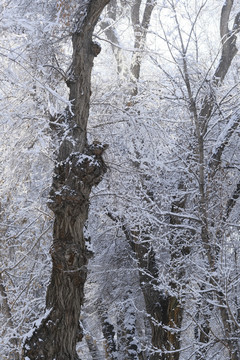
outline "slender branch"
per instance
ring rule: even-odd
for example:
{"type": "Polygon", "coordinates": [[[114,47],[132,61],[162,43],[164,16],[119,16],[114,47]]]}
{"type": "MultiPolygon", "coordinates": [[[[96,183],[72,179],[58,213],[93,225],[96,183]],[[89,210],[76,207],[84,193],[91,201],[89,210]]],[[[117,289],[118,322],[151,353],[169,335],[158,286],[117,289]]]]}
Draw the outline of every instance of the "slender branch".
{"type": "Polygon", "coordinates": [[[218,169],[221,162],[221,158],[224,150],[228,144],[230,140],[231,137],[239,125],[240,123],[240,112],[236,112],[231,118],[219,136],[215,145],[212,151],[212,154],[208,164],[210,172],[211,177],[215,174],[218,169]]]}
{"type": "Polygon", "coordinates": [[[228,200],[226,208],[227,209],[226,212],[228,218],[233,209],[237,201],[240,196],[240,182],[238,182],[234,191],[230,199],[228,200]]]}
{"type": "Polygon", "coordinates": [[[14,269],[31,253],[36,246],[40,240],[49,230],[52,226],[52,224],[48,226],[40,235],[34,243],[28,252],[13,266],[9,268],[4,268],[0,273],[0,275],[4,272],[13,270],[14,269]]]}

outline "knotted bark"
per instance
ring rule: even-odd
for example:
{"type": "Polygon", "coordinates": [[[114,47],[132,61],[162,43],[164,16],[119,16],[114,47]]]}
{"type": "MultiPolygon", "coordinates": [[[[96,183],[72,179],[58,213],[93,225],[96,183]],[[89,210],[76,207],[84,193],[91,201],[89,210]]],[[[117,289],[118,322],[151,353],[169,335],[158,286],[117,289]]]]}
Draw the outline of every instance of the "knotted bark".
{"type": "Polygon", "coordinates": [[[87,270],[88,251],[85,242],[83,231],[85,223],[88,217],[89,198],[92,187],[98,185],[107,169],[102,157],[103,151],[108,147],[97,142],[90,145],[87,144],[86,130],[89,113],[91,72],[93,65],[93,59],[100,53],[100,47],[92,41],[92,34],[100,13],[109,0],[88,0],[80,7],[72,38],[73,50],[73,57],[71,69],[67,81],[70,92],[69,99],[72,105],[71,109],[66,109],[65,113],[61,115],[61,122],[64,122],[65,133],[58,132],[58,136],[62,136],[56,162],[48,204],[55,217],[53,232],[53,243],[50,251],[52,259],[52,269],[51,280],[47,290],[46,303],[46,312],[43,318],[36,322],[35,328],[27,335],[23,349],[23,359],[36,360],[40,359],[53,360],[79,360],[76,350],[76,343],[82,339],[82,332],[79,323],[80,312],[84,296],[84,284],[86,280],[87,270]]]}

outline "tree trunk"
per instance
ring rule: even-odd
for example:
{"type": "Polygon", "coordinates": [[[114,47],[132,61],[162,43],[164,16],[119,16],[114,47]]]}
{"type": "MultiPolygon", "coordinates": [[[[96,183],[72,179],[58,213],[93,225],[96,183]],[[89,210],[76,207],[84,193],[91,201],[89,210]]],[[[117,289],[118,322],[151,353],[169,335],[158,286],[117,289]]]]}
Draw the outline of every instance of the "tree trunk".
{"type": "Polygon", "coordinates": [[[101,27],[104,31],[107,38],[111,45],[112,51],[116,61],[117,67],[117,73],[122,79],[126,79],[128,74],[127,63],[127,61],[125,57],[124,52],[121,46],[120,40],[115,28],[112,24],[112,21],[116,22],[117,14],[117,2],[115,1],[111,1],[109,5],[107,7],[107,19],[104,19],[100,24],[101,27]]]}
{"type": "Polygon", "coordinates": [[[140,284],[144,297],[147,315],[150,323],[152,334],[152,345],[153,349],[150,358],[152,360],[179,360],[180,338],[180,330],[182,318],[182,309],[176,297],[172,295],[166,294],[161,290],[159,290],[158,270],[154,251],[148,238],[144,238],[143,244],[139,242],[139,235],[138,237],[134,234],[130,244],[138,261],[139,269],[140,284]]]}
{"type": "Polygon", "coordinates": [[[103,302],[101,298],[99,298],[97,304],[97,309],[98,313],[101,323],[103,336],[105,340],[104,343],[104,347],[106,360],[117,360],[117,355],[116,351],[117,349],[115,339],[115,332],[114,327],[111,321],[108,316],[108,312],[107,308],[103,302]]]}
{"type": "Polygon", "coordinates": [[[129,229],[124,220],[114,216],[112,213],[108,212],[108,216],[114,221],[120,221],[121,223],[122,229],[134,253],[138,263],[140,286],[143,294],[147,315],[151,329],[152,335],[151,341],[152,345],[150,360],[179,360],[180,338],[180,328],[182,320],[182,309],[176,297],[165,293],[161,290],[159,290],[158,268],[155,257],[155,253],[151,244],[150,239],[148,234],[140,235],[139,229],[129,229]],[[144,235],[144,239],[140,238],[144,235]]]}
{"type": "Polygon", "coordinates": [[[133,303],[134,293],[129,289],[123,301],[121,309],[118,309],[117,328],[117,345],[118,349],[119,359],[138,360],[141,358],[141,349],[139,352],[138,343],[138,339],[136,329],[136,309],[133,303]]]}
{"type": "MultiPolygon", "coordinates": [[[[4,336],[6,331],[7,326],[6,325],[12,329],[14,329],[14,325],[12,317],[11,309],[8,302],[7,294],[4,283],[1,271],[0,274],[0,291],[1,305],[0,305],[2,316],[3,314],[3,319],[5,322],[4,326],[2,328],[1,333],[0,331],[1,336],[4,336]]],[[[11,349],[9,355],[12,360],[19,360],[20,356],[18,350],[19,342],[18,338],[11,338],[10,340],[9,349],[11,349]]]]}
{"type": "Polygon", "coordinates": [[[137,82],[139,81],[140,73],[141,66],[143,58],[143,53],[145,46],[147,33],[150,23],[151,16],[154,8],[157,2],[153,0],[147,0],[144,9],[143,14],[142,21],[140,21],[140,11],[142,0],[136,0],[132,6],[131,11],[131,16],[134,33],[134,39],[135,37],[134,46],[135,50],[132,57],[131,64],[131,79],[134,86],[132,92],[133,96],[137,95],[138,91],[138,87],[137,82]]]}
{"type": "Polygon", "coordinates": [[[79,323],[80,310],[83,303],[84,288],[87,272],[87,251],[83,231],[84,225],[88,217],[89,197],[92,186],[97,185],[106,171],[106,167],[102,158],[102,154],[106,147],[98,143],[88,145],[86,139],[86,130],[89,113],[91,71],[94,57],[100,52],[100,47],[92,41],[92,34],[100,13],[109,0],[89,0],[82,5],[77,16],[77,20],[72,38],[73,52],[73,58],[71,72],[67,81],[70,91],[69,99],[72,104],[71,110],[67,108],[62,118],[68,128],[61,143],[54,172],[53,181],[48,205],[55,215],[53,234],[53,243],[51,248],[52,264],[51,280],[47,290],[46,303],[46,313],[35,329],[31,331],[25,341],[23,349],[23,359],[27,357],[32,360],[42,359],[71,360],[77,360],[76,343],[81,340],[82,335],[79,323]]]}

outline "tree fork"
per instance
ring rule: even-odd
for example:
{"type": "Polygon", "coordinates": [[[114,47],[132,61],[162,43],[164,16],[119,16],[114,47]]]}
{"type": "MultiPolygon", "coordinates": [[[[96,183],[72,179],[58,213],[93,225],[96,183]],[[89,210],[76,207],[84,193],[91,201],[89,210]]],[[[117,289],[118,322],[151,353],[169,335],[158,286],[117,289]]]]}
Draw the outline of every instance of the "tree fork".
{"type": "Polygon", "coordinates": [[[51,280],[47,290],[46,301],[46,314],[28,334],[23,346],[22,359],[36,360],[40,359],[53,360],[79,360],[76,350],[76,344],[83,337],[79,322],[80,313],[84,295],[84,286],[87,274],[88,252],[85,245],[83,229],[88,216],[89,198],[92,187],[99,183],[107,169],[102,157],[103,152],[108,147],[99,143],[87,144],[87,135],[86,130],[89,113],[89,108],[91,89],[91,73],[94,57],[100,53],[100,47],[92,41],[93,30],[102,11],[110,0],[88,0],[79,10],[72,37],[73,52],[71,69],[67,82],[70,92],[69,99],[72,105],[71,109],[66,109],[64,119],[68,129],[67,133],[61,141],[55,166],[52,185],[48,204],[55,216],[53,232],[53,243],[50,251],[52,259],[52,269],[51,280]]]}

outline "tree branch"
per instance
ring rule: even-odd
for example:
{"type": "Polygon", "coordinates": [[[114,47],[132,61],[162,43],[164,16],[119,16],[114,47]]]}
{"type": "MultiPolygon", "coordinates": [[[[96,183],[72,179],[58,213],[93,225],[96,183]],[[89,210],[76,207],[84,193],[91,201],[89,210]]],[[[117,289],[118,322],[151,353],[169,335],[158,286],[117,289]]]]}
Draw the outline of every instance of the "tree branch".
{"type": "Polygon", "coordinates": [[[240,196],[240,182],[238,182],[234,191],[230,199],[228,200],[226,210],[227,208],[226,213],[226,214],[228,218],[233,209],[237,201],[240,196]]]}
{"type": "Polygon", "coordinates": [[[220,23],[220,32],[222,44],[222,52],[219,64],[214,74],[213,80],[216,85],[223,81],[234,57],[237,53],[238,50],[236,46],[236,42],[237,38],[236,35],[240,30],[240,12],[236,15],[233,26],[232,30],[229,30],[229,25],[230,15],[232,8],[233,4],[233,0],[227,0],[224,4],[222,8],[220,23]]]}
{"type": "MultiPolygon", "coordinates": [[[[221,57],[220,58],[219,63],[215,71],[213,76],[212,81],[213,86],[219,86],[223,81],[231,65],[232,61],[236,55],[238,50],[236,46],[237,37],[236,35],[240,30],[240,13],[237,14],[235,18],[232,30],[229,30],[230,15],[232,8],[233,4],[233,0],[226,0],[222,8],[220,23],[220,33],[222,45],[221,57]]],[[[204,136],[207,129],[207,121],[211,118],[213,110],[215,105],[214,96],[214,90],[210,88],[210,94],[206,95],[204,99],[203,104],[199,113],[199,118],[202,119],[202,132],[204,136]]]]}
{"type": "Polygon", "coordinates": [[[215,174],[221,162],[221,160],[222,154],[225,148],[228,144],[231,137],[238,126],[239,126],[240,122],[240,112],[237,112],[232,116],[220,135],[219,136],[215,145],[212,151],[212,153],[211,157],[209,161],[209,167],[211,178],[215,174]]]}

